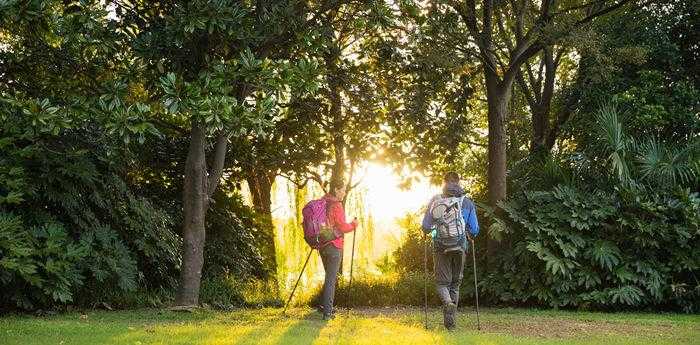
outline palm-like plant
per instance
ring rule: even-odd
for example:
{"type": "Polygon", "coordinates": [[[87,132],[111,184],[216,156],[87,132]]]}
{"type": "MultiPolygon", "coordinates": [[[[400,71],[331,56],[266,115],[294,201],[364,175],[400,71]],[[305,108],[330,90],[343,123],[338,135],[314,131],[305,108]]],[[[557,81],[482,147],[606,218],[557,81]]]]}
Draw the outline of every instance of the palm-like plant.
{"type": "Polygon", "coordinates": [[[636,163],[640,175],[640,179],[645,182],[665,187],[670,187],[679,185],[686,186],[697,182],[699,174],[698,153],[700,146],[698,140],[683,147],[668,145],[655,138],[651,138],[646,140],[636,147],[636,163]]]}
{"type": "Polygon", "coordinates": [[[597,130],[603,150],[608,156],[606,161],[616,175],[619,181],[626,184],[632,181],[630,173],[630,162],[628,158],[628,152],[632,139],[627,137],[624,132],[623,126],[617,109],[613,104],[609,104],[602,107],[596,115],[597,130]]]}
{"type": "Polygon", "coordinates": [[[696,137],[684,143],[672,143],[664,142],[656,138],[634,138],[627,135],[624,130],[624,126],[620,118],[619,112],[614,105],[605,105],[599,111],[596,117],[598,139],[604,154],[607,155],[606,164],[616,176],[624,185],[642,184],[646,186],[665,189],[677,186],[690,187],[697,185],[700,177],[700,139],[696,137]]]}

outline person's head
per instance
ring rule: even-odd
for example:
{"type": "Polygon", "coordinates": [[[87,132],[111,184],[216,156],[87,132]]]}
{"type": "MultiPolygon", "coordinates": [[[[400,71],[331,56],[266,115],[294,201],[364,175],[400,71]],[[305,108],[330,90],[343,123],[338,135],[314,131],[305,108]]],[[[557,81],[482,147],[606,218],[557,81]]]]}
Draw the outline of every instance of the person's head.
{"type": "Polygon", "coordinates": [[[460,179],[459,175],[455,172],[454,171],[450,171],[445,174],[443,180],[444,184],[459,184],[460,180],[460,179]]]}
{"type": "Polygon", "coordinates": [[[346,189],[345,185],[342,181],[338,180],[340,181],[334,181],[331,185],[331,189],[330,194],[331,194],[336,198],[339,200],[343,200],[346,194],[346,189]]]}

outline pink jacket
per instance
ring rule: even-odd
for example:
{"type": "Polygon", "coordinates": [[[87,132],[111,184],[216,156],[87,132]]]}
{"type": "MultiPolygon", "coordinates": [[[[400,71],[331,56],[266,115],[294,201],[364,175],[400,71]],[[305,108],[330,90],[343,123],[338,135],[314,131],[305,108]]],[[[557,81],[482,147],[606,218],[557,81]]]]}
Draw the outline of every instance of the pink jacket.
{"type": "MultiPolygon", "coordinates": [[[[346,222],[346,215],[342,203],[338,199],[328,193],[324,198],[327,202],[328,208],[327,212],[328,216],[328,222],[335,230],[344,234],[351,232],[357,228],[355,224],[346,222]]],[[[330,242],[337,248],[342,249],[343,248],[344,240],[343,236],[341,236],[330,242]]]]}

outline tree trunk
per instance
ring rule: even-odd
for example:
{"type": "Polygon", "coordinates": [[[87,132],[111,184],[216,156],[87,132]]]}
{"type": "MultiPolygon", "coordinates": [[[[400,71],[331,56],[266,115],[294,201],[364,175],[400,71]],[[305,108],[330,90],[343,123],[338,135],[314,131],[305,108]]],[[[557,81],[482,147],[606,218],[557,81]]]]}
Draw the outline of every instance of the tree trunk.
{"type": "Polygon", "coordinates": [[[252,197],[253,207],[256,212],[263,217],[263,221],[266,228],[265,236],[266,236],[265,242],[270,244],[264,248],[260,248],[264,258],[268,258],[269,269],[274,273],[277,263],[276,258],[275,229],[272,221],[271,206],[271,197],[272,185],[274,181],[275,174],[261,170],[254,169],[248,173],[247,180],[252,197]]]}
{"type": "Polygon", "coordinates": [[[342,113],[341,94],[341,86],[338,77],[339,74],[335,65],[336,61],[336,57],[330,55],[326,60],[330,72],[327,76],[327,80],[329,87],[329,93],[330,105],[329,114],[333,120],[332,125],[332,131],[334,155],[334,163],[331,178],[329,191],[332,193],[336,188],[343,186],[343,182],[345,171],[345,139],[344,135],[345,129],[345,125],[342,113]]]}
{"type": "Polygon", "coordinates": [[[207,193],[207,172],[205,156],[205,136],[204,129],[198,124],[194,124],[192,130],[190,143],[185,168],[185,175],[183,193],[183,210],[184,214],[183,231],[183,255],[179,286],[174,304],[182,306],[196,306],[198,302],[203,260],[203,254],[205,239],[205,218],[209,203],[209,197],[207,193]]]}
{"type": "Polygon", "coordinates": [[[543,49],[544,73],[544,84],[542,89],[539,103],[532,105],[532,138],[530,150],[531,153],[538,152],[546,149],[548,151],[546,143],[550,125],[550,112],[552,99],[554,94],[555,78],[558,66],[558,58],[555,62],[551,46],[543,49]]]}
{"type": "Polygon", "coordinates": [[[581,91],[584,87],[586,82],[586,70],[591,64],[592,57],[588,54],[584,53],[579,60],[579,64],[577,72],[577,76],[574,84],[565,96],[565,100],[563,105],[560,109],[545,141],[545,145],[548,152],[551,152],[558,136],[560,132],[570,119],[576,108],[581,98],[581,91]]]}
{"type": "Polygon", "coordinates": [[[548,107],[538,106],[532,108],[532,136],[530,146],[530,153],[534,153],[540,151],[544,147],[545,143],[545,138],[547,133],[548,121],[549,121],[548,116],[549,111],[548,107]]]}
{"type": "MultiPolygon", "coordinates": [[[[507,194],[507,142],[505,125],[507,120],[512,90],[512,82],[508,82],[504,83],[499,80],[498,76],[487,71],[486,77],[488,108],[488,192],[489,204],[496,210],[496,214],[501,215],[497,204],[506,198],[507,194]]],[[[487,252],[491,258],[498,249],[498,243],[490,236],[487,237],[487,252]]]]}
{"type": "MultiPolygon", "coordinates": [[[[332,119],[332,134],[334,154],[334,164],[332,170],[330,184],[328,189],[329,193],[334,193],[335,189],[344,186],[345,164],[345,148],[346,144],[344,135],[345,129],[345,122],[343,118],[341,94],[342,87],[340,78],[341,74],[337,65],[340,53],[339,48],[335,47],[325,57],[325,61],[327,70],[326,79],[328,86],[328,95],[330,103],[329,114],[332,119]]],[[[344,260],[343,250],[341,251],[340,268],[338,271],[338,277],[342,276],[344,260]]]]}
{"type": "Polygon", "coordinates": [[[488,192],[489,202],[492,207],[497,207],[498,203],[506,198],[507,192],[506,178],[507,168],[507,157],[506,150],[507,146],[505,125],[507,117],[512,90],[512,84],[505,86],[495,80],[487,81],[487,86],[488,109],[488,125],[489,129],[488,136],[488,192]]]}
{"type": "Polygon", "coordinates": [[[274,179],[273,175],[264,171],[258,170],[252,170],[248,175],[246,179],[248,183],[251,192],[253,205],[255,211],[261,214],[271,216],[271,190],[274,179]]]}
{"type": "Polygon", "coordinates": [[[344,186],[345,164],[345,142],[342,133],[334,133],[333,145],[334,147],[334,159],[335,159],[331,177],[330,186],[329,191],[332,193],[336,188],[344,186]]]}

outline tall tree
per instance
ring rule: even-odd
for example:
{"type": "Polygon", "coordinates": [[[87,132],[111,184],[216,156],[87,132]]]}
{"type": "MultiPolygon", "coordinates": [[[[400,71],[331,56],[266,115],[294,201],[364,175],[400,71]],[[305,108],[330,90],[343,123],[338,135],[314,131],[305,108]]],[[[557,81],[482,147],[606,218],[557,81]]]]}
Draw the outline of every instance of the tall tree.
{"type": "Polygon", "coordinates": [[[329,6],[319,8],[315,21],[310,29],[314,34],[307,48],[289,52],[295,56],[306,56],[318,65],[317,76],[320,88],[314,93],[292,88],[283,112],[284,119],[268,136],[258,138],[246,144],[253,160],[245,163],[249,182],[260,185],[254,189],[254,202],[260,201],[260,209],[265,210],[269,209],[269,185],[275,176],[285,176],[301,187],[310,181],[317,182],[325,192],[339,181],[346,181],[348,189],[352,188],[356,179],[355,171],[363,157],[376,146],[378,129],[383,114],[380,110],[381,95],[373,87],[377,80],[378,70],[373,68],[376,60],[376,42],[383,27],[391,21],[392,13],[383,1],[331,1],[329,6]]]}
{"type": "MultiPolygon", "coordinates": [[[[487,189],[489,204],[497,211],[499,203],[507,197],[507,155],[508,139],[507,126],[509,122],[515,84],[523,77],[521,86],[529,86],[532,110],[536,111],[535,122],[536,136],[531,146],[538,146],[547,131],[544,125],[551,122],[542,118],[548,117],[558,65],[564,55],[563,43],[597,18],[634,2],[630,0],[608,1],[579,1],[560,3],[552,0],[536,2],[526,0],[500,1],[487,0],[479,3],[472,0],[462,1],[437,1],[424,3],[417,2],[403,6],[402,10],[414,21],[403,34],[398,34],[399,42],[404,37],[416,37],[421,40],[432,41],[434,49],[440,51],[442,55],[426,59],[427,66],[416,66],[429,71],[431,62],[440,67],[446,67],[442,82],[439,77],[432,77],[439,83],[431,85],[447,85],[449,90],[457,96],[459,89],[467,100],[481,100],[485,102],[488,134],[487,155],[488,159],[487,178],[487,189]],[[542,77],[530,79],[526,67],[530,67],[538,55],[542,66],[542,77]]],[[[469,121],[471,125],[461,126],[466,132],[454,132],[449,135],[456,139],[449,145],[423,145],[428,151],[432,148],[439,148],[445,157],[450,157],[448,147],[457,148],[470,141],[478,149],[481,140],[473,140],[474,126],[479,122],[469,121]]],[[[455,120],[446,124],[455,124],[460,117],[456,111],[448,117],[447,102],[436,102],[436,98],[429,94],[421,99],[428,101],[423,107],[428,111],[435,109],[432,120],[427,116],[425,123],[435,122],[442,117],[455,120]]],[[[474,101],[467,109],[478,113],[482,107],[474,101]]],[[[496,242],[489,241],[489,250],[495,250],[496,242]]],[[[431,143],[429,138],[420,138],[423,143],[431,143]]],[[[423,91],[431,90],[423,86],[423,91]]]]}
{"type": "Polygon", "coordinates": [[[137,35],[133,45],[147,66],[146,82],[153,98],[165,99],[164,106],[167,111],[161,122],[189,135],[189,146],[185,165],[183,193],[183,259],[179,285],[175,304],[189,306],[197,304],[202,270],[206,214],[224,171],[229,139],[262,134],[270,124],[269,120],[282,91],[298,69],[296,64],[275,55],[280,47],[296,44],[307,23],[308,7],[298,1],[241,3],[237,1],[149,2],[116,2],[117,14],[123,17],[122,26],[137,35]],[[157,76],[170,72],[157,83],[157,76]]]}
{"type": "Polygon", "coordinates": [[[488,176],[488,194],[491,205],[495,206],[507,196],[506,176],[507,172],[506,139],[505,129],[514,83],[523,65],[534,56],[557,41],[566,37],[576,28],[589,23],[598,17],[618,9],[632,0],[606,1],[584,1],[561,3],[551,0],[542,1],[538,4],[529,0],[496,2],[492,0],[487,0],[478,5],[472,0],[462,2],[448,1],[447,5],[459,15],[469,34],[467,45],[477,47],[475,53],[481,63],[488,104],[488,155],[489,159],[488,176]]]}
{"type": "MultiPolygon", "coordinates": [[[[608,1],[540,2],[526,1],[436,1],[426,2],[403,2],[398,6],[406,23],[392,28],[394,47],[388,55],[399,62],[388,68],[397,75],[393,83],[400,97],[396,98],[391,111],[398,115],[387,132],[391,140],[390,152],[414,166],[425,166],[432,174],[451,169],[476,171],[487,161],[486,189],[490,206],[499,213],[499,204],[507,195],[508,150],[515,142],[509,139],[508,128],[522,128],[511,114],[514,106],[521,106],[521,98],[513,98],[517,83],[533,115],[531,147],[536,151],[541,145],[552,147],[561,127],[568,119],[578,96],[573,90],[579,82],[571,71],[575,68],[568,53],[577,37],[582,35],[597,18],[632,4],[631,0],[608,1]],[[552,120],[552,105],[556,99],[556,116],[552,120]],[[561,72],[562,64],[566,65],[566,75],[561,72]]],[[[496,250],[496,241],[488,240],[490,250],[496,250]]],[[[516,108],[522,113],[528,107],[516,108]]],[[[472,181],[478,190],[478,181],[472,181]]]]}

